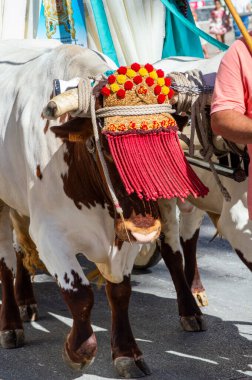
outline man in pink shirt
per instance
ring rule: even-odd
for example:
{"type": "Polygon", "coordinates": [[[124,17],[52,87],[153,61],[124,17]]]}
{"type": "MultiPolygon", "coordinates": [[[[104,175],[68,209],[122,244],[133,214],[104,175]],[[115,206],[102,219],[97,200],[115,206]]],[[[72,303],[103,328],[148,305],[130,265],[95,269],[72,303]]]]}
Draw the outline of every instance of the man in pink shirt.
{"type": "Polygon", "coordinates": [[[223,58],[217,74],[211,109],[211,125],[214,133],[222,136],[226,139],[236,143],[247,145],[250,158],[249,177],[248,202],[249,216],[252,220],[252,57],[243,39],[239,39],[234,42],[223,58]]]}

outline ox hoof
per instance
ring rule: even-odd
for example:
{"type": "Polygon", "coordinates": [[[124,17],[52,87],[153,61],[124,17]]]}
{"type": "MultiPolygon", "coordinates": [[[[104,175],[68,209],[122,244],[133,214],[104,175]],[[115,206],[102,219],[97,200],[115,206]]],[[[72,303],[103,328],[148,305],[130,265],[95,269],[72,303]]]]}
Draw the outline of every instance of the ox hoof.
{"type": "Polygon", "coordinates": [[[62,356],[65,363],[71,368],[77,370],[82,370],[86,368],[92,364],[95,358],[95,357],[97,350],[97,346],[96,339],[94,334],[92,334],[90,338],[82,344],[78,350],[72,353],[69,349],[69,345],[67,340],[65,344],[62,356]]]}
{"type": "Polygon", "coordinates": [[[126,357],[119,357],[114,360],[114,365],[117,371],[120,376],[127,379],[138,378],[146,376],[151,374],[151,372],[149,368],[143,359],[140,359],[136,360],[132,358],[126,357]]]}
{"type": "Polygon", "coordinates": [[[180,322],[182,327],[184,331],[191,332],[195,332],[206,331],[207,329],[206,323],[202,315],[197,315],[193,316],[186,316],[180,317],[180,322]]]}
{"type": "Polygon", "coordinates": [[[19,310],[21,319],[23,322],[32,322],[38,320],[38,309],[37,304],[32,304],[28,305],[23,305],[19,306],[19,310]]]}
{"type": "Polygon", "coordinates": [[[201,307],[209,306],[208,305],[208,299],[205,291],[195,291],[194,290],[193,295],[196,301],[198,306],[201,307]]]}
{"type": "Polygon", "coordinates": [[[2,347],[7,349],[16,348],[20,347],[24,345],[24,330],[22,329],[18,329],[14,330],[9,330],[1,331],[0,334],[0,343],[2,347]]]}

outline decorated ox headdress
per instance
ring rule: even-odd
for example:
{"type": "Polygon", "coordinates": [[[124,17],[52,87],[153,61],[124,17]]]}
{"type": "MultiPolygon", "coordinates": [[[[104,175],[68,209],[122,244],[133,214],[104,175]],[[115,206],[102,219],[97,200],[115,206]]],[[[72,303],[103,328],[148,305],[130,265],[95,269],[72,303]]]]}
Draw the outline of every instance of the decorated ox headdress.
{"type": "Polygon", "coordinates": [[[96,80],[93,89],[90,85],[90,82],[86,79],[79,88],[85,88],[85,97],[79,90],[79,98],[76,91],[72,95],[66,91],[64,97],[59,101],[52,99],[44,113],[47,118],[59,117],[62,112],[58,112],[62,107],[62,101],[68,99],[67,104],[63,108],[69,112],[78,110],[85,99],[85,110],[82,116],[87,117],[88,112],[92,119],[94,134],[98,152],[113,202],[118,212],[122,212],[114,192],[108,173],[99,140],[99,134],[97,128],[97,121],[107,139],[112,156],[128,195],[135,192],[139,198],[150,200],[156,200],[160,198],[170,199],[176,197],[183,200],[190,195],[197,197],[206,195],[209,191],[202,183],[188,163],[180,146],[175,119],[171,115],[174,111],[170,103],[174,93],[171,87],[171,79],[164,76],[164,71],[155,69],[151,64],[142,65],[135,63],[128,67],[122,67],[108,76],[96,80]],[[98,94],[103,96],[103,107],[95,110],[95,98],[98,94]]]}
{"type": "Polygon", "coordinates": [[[171,198],[176,197],[184,199],[191,195],[195,197],[207,195],[208,190],[200,181],[186,160],[178,139],[176,122],[170,113],[174,112],[169,102],[174,93],[171,87],[171,79],[164,76],[164,71],[155,69],[150,63],[143,66],[135,62],[129,67],[122,66],[118,70],[108,77],[107,83],[101,90],[104,100],[104,107],[101,111],[105,119],[102,133],[106,135],[113,158],[128,194],[135,192],[141,198],[156,200],[160,198],[171,198]]]}

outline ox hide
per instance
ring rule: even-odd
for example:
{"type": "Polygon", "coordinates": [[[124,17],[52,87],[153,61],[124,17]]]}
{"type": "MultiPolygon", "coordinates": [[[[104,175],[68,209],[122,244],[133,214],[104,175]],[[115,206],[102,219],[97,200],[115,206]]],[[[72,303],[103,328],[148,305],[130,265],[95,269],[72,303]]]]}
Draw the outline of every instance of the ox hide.
{"type": "MultiPolygon", "coordinates": [[[[0,109],[1,122],[0,133],[1,144],[0,157],[0,198],[9,206],[22,215],[30,217],[30,234],[49,272],[56,277],[59,284],[66,289],[71,288],[71,281],[66,281],[65,278],[72,278],[75,271],[85,284],[89,284],[75,257],[76,252],[82,252],[92,261],[97,262],[104,276],[114,282],[121,282],[124,276],[130,273],[138,250],[137,246],[125,243],[120,248],[114,244],[114,220],[103,205],[96,204],[95,210],[91,207],[75,208],[73,200],[64,193],[62,178],[68,174],[68,166],[66,162],[67,148],[50,130],[50,124],[42,116],[42,111],[52,95],[52,87],[53,79],[58,78],[69,80],[74,77],[83,77],[94,76],[110,69],[102,57],[93,51],[75,46],[60,45],[54,41],[4,41],[0,43],[1,62],[0,85],[1,92],[0,109]]],[[[15,257],[10,255],[7,248],[1,257],[9,268],[15,268],[15,257]]]]}
{"type": "MultiPolygon", "coordinates": [[[[252,221],[249,219],[247,201],[247,196],[248,180],[241,182],[237,182],[229,178],[222,176],[220,178],[223,184],[227,189],[231,196],[231,201],[226,201],[221,193],[219,188],[217,185],[212,173],[196,167],[195,170],[201,179],[209,189],[209,194],[203,199],[195,199],[189,198],[190,202],[200,209],[209,213],[215,214],[219,216],[216,226],[219,234],[228,240],[230,244],[237,253],[243,262],[252,270],[252,254],[251,250],[252,236],[252,221]]],[[[190,212],[187,217],[187,223],[193,225],[195,222],[195,210],[192,210],[190,217],[190,212]],[[194,220],[194,223],[190,223],[190,220],[194,220]]],[[[190,239],[196,231],[191,230],[190,232],[184,234],[183,240],[187,240],[190,239]]],[[[199,217],[198,224],[199,229],[202,217],[199,217]]]]}
{"type": "MultiPolygon", "coordinates": [[[[128,311],[131,290],[130,275],[139,248],[138,244],[128,244],[128,236],[134,243],[154,241],[158,237],[161,227],[157,202],[140,200],[134,194],[128,197],[104,142],[102,146],[106,153],[105,157],[111,181],[124,214],[124,219],[118,218],[110,198],[98,157],[88,149],[87,142],[93,134],[90,120],[77,118],[67,121],[63,118],[52,124],[43,118],[42,112],[52,94],[53,80],[57,78],[67,81],[75,77],[86,78],[102,74],[110,69],[99,53],[77,46],[59,45],[49,41],[22,41],[12,42],[6,41],[0,43],[0,119],[0,238],[1,242],[0,263],[0,275],[3,295],[0,318],[0,345],[4,348],[15,348],[24,344],[24,334],[18,306],[22,300],[20,292],[16,291],[16,300],[14,295],[13,280],[13,273],[16,269],[16,258],[13,248],[12,229],[8,221],[10,208],[20,215],[30,219],[29,232],[41,259],[50,273],[58,282],[61,292],[73,318],[73,326],[65,341],[63,356],[65,360],[72,368],[82,369],[93,361],[97,350],[96,338],[91,325],[90,316],[94,301],[92,289],[75,255],[81,251],[90,261],[95,262],[106,279],[106,291],[112,315],[111,342],[112,358],[120,376],[128,378],[140,377],[150,373],[142,354],[133,336],[129,320],[128,311]],[[85,127],[81,141],[70,141],[71,127],[78,127],[78,123],[85,127]],[[70,128],[68,132],[68,139],[57,138],[50,128],[56,124],[65,131],[66,126],[70,128]],[[124,233],[124,240],[117,232],[124,233]]],[[[35,299],[31,297],[29,306],[34,306],[35,299]]],[[[21,282],[20,277],[16,284],[21,282]]]]}
{"type": "MultiPolygon", "coordinates": [[[[201,180],[209,189],[209,193],[206,197],[202,198],[193,199],[189,196],[189,200],[198,208],[204,211],[212,213],[219,216],[217,227],[220,234],[228,240],[231,245],[236,251],[247,266],[251,269],[252,257],[251,249],[252,231],[252,223],[249,219],[247,205],[247,192],[248,180],[238,183],[231,179],[226,177],[219,176],[222,183],[227,189],[231,197],[231,202],[225,201],[215,180],[212,173],[203,169],[193,167],[201,180]]],[[[162,60],[156,63],[154,67],[163,69],[167,76],[171,72],[185,72],[193,70],[201,70],[206,85],[213,87],[220,62],[225,52],[223,52],[209,59],[203,59],[187,57],[174,57],[162,60]]],[[[181,230],[184,240],[190,240],[194,234],[197,228],[199,228],[202,218],[202,213],[192,208],[190,212],[184,212],[187,221],[181,230]]]]}

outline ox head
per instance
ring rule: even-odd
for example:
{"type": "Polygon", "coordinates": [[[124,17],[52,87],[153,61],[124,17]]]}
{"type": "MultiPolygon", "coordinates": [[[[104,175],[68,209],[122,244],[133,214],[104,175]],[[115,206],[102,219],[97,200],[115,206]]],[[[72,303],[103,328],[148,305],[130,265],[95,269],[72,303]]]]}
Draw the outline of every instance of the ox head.
{"type": "Polygon", "coordinates": [[[62,126],[52,128],[56,135],[67,141],[68,152],[65,157],[72,174],[68,173],[63,180],[66,193],[73,198],[68,189],[75,189],[75,202],[78,208],[82,202],[90,207],[99,201],[103,206],[108,203],[112,216],[114,212],[111,202],[111,193],[106,176],[107,170],[118,200],[123,211],[124,219],[116,218],[116,230],[118,237],[122,240],[132,239],[142,243],[151,241],[158,237],[160,230],[160,223],[158,219],[158,210],[156,201],[160,198],[168,198],[178,197],[183,199],[190,195],[197,196],[206,194],[207,190],[186,162],[177,137],[177,127],[175,119],[170,114],[171,109],[170,102],[173,92],[170,86],[171,82],[169,78],[165,78],[162,70],[154,70],[152,65],[141,66],[135,63],[129,67],[121,67],[107,78],[107,82],[94,87],[92,100],[96,95],[95,107],[91,108],[93,127],[99,125],[98,131],[100,136],[98,154],[92,141],[93,135],[92,122],[88,119],[78,118],[70,121],[62,126]],[[78,185],[79,189],[76,193],[76,186],[66,186],[68,182],[86,173],[90,174],[82,181],[89,184],[90,193],[97,198],[84,201],[82,194],[86,186],[78,185]],[[82,165],[82,170],[76,168],[82,165]],[[104,160],[106,168],[104,171],[104,160]]]}
{"type": "Polygon", "coordinates": [[[115,221],[115,233],[119,240],[143,243],[154,241],[159,236],[161,229],[161,224],[159,218],[159,211],[156,202],[151,200],[139,199],[136,194],[127,194],[126,190],[121,179],[109,149],[108,143],[105,135],[101,135],[101,145],[111,181],[120,205],[123,211],[123,221],[115,211],[95,144],[91,120],[86,118],[75,118],[60,126],[51,127],[52,131],[65,142],[66,148],[64,158],[69,170],[62,177],[65,192],[74,202],[77,208],[82,209],[84,206],[90,209],[98,205],[108,209],[110,215],[115,221]]]}

